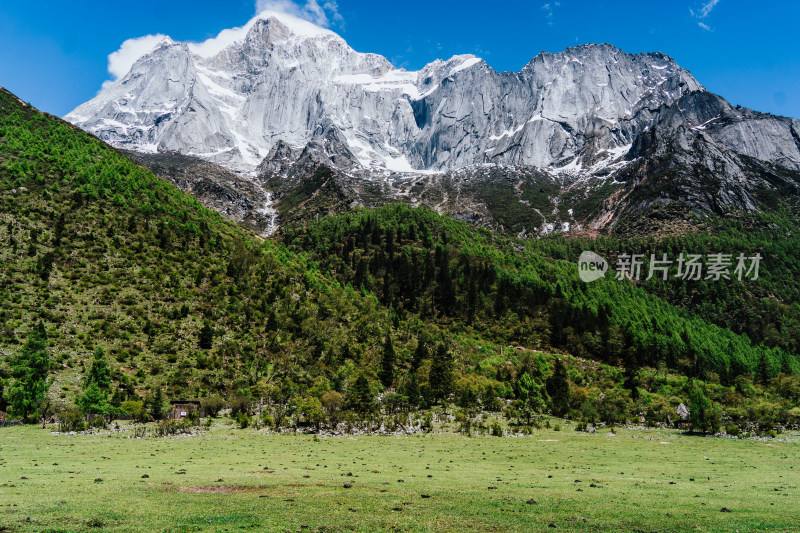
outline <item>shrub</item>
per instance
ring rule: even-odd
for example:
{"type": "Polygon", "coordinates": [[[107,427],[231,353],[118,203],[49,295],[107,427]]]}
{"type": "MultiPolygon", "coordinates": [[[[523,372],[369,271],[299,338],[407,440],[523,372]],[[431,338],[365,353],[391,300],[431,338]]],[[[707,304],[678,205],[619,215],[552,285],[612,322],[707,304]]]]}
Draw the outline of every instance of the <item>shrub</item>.
{"type": "Polygon", "coordinates": [[[85,430],[86,426],[81,412],[77,409],[73,409],[62,412],[58,416],[58,423],[59,431],[63,433],[68,432],[85,430]]]}
{"type": "Polygon", "coordinates": [[[249,427],[251,423],[251,419],[249,415],[248,416],[245,412],[239,411],[235,418],[237,423],[241,429],[245,429],[249,427]]]}
{"type": "Polygon", "coordinates": [[[741,434],[741,431],[738,425],[733,424],[731,425],[726,426],[725,431],[728,435],[729,435],[737,437],[741,434]]]}
{"type": "Polygon", "coordinates": [[[188,422],[184,420],[165,420],[159,422],[152,430],[154,437],[163,437],[181,434],[191,433],[191,428],[188,422]]]}
{"type": "Polygon", "coordinates": [[[143,409],[143,402],[139,401],[132,400],[128,400],[121,404],[121,408],[124,413],[130,415],[134,415],[143,409]]]}
{"type": "Polygon", "coordinates": [[[251,412],[253,404],[252,399],[246,397],[238,396],[233,399],[230,403],[231,412],[231,416],[235,417],[239,414],[243,414],[249,416],[251,412]]]}
{"type": "Polygon", "coordinates": [[[422,427],[424,431],[428,432],[432,431],[433,428],[432,415],[431,413],[426,413],[425,417],[423,419],[422,423],[422,427]]]}
{"type": "Polygon", "coordinates": [[[106,422],[103,416],[95,416],[89,420],[88,425],[91,428],[102,429],[106,427],[106,422]]]}
{"type": "Polygon", "coordinates": [[[223,399],[218,396],[210,396],[201,400],[201,409],[207,416],[211,417],[216,418],[221,410],[225,407],[225,403],[223,399]]]}
{"type": "Polygon", "coordinates": [[[504,433],[502,428],[500,424],[496,421],[491,424],[490,430],[490,434],[493,436],[502,437],[504,433]]]}

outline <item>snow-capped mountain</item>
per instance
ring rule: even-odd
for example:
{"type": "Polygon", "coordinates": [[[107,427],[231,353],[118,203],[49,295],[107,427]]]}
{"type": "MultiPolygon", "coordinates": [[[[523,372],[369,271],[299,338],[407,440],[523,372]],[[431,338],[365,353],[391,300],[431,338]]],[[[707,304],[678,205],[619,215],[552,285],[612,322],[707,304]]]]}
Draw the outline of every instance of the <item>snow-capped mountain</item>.
{"type": "MultiPolygon", "coordinates": [[[[594,232],[614,228],[627,213],[640,213],[675,202],[694,213],[723,212],[729,209],[753,210],[769,195],[797,193],[800,180],[800,121],[735,107],[704,89],[692,75],[662,53],[628,54],[608,44],[581,45],[556,54],[540,53],[518,72],[497,72],[479,58],[467,54],[433,62],[416,72],[397,69],[382,55],[355,52],[338,34],[288,15],[265,11],[240,28],[225,31],[203,43],[179,43],[165,37],[133,62],[130,71],[65,118],[116,146],[143,153],[177,153],[226,167],[254,182],[218,190],[203,185],[209,205],[223,204],[236,195],[235,216],[269,233],[275,226],[272,198],[302,198],[302,216],[313,216],[354,205],[374,205],[387,201],[411,201],[481,224],[525,235],[563,229],[589,228],[594,232]]],[[[171,170],[164,175],[189,187],[178,168],[183,159],[166,155],[166,161],[143,157],[145,164],[171,170]]],[[[235,183],[223,170],[219,180],[235,183]]],[[[277,207],[285,218],[291,206],[277,207]]]]}
{"type": "Polygon", "coordinates": [[[66,115],[68,120],[117,146],[144,152],[173,151],[196,156],[242,171],[254,169],[279,141],[299,148],[324,131],[336,129],[361,165],[399,171],[451,169],[478,163],[498,163],[544,167],[588,164],[599,152],[628,146],[651,119],[652,111],[702,87],[691,75],[662,53],[630,55],[608,45],[585,45],[556,54],[540,53],[518,73],[498,73],[477,57],[465,55],[431,63],[417,73],[397,69],[379,55],[356,52],[337,34],[284,14],[266,12],[254,18],[248,24],[201,44],[175,42],[168,38],[135,62],[128,74],[102,90],[97,97],[66,115]]]}

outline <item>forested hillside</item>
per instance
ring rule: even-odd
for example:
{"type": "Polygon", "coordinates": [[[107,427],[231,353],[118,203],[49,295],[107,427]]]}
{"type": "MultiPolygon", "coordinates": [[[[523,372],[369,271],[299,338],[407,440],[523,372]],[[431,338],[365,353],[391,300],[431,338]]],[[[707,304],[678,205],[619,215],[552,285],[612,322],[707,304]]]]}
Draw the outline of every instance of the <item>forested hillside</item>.
{"type": "Polygon", "coordinates": [[[761,360],[765,358],[771,376],[796,370],[797,315],[796,280],[789,277],[798,269],[791,261],[798,253],[778,238],[732,239],[728,236],[693,235],[656,241],[604,239],[591,241],[563,237],[522,241],[494,235],[429,211],[400,205],[322,219],[294,231],[284,231],[292,249],[312,251],[314,259],[344,282],[375,294],[383,304],[401,317],[411,314],[460,328],[465,327],[497,342],[563,349],[571,353],[615,365],[656,367],[662,364],[700,379],[715,372],[724,383],[730,383],[739,375],[754,371],[761,360]],[[613,273],[588,285],[578,278],[577,259],[584,248],[606,253],[621,250],[650,254],[721,250],[771,256],[770,271],[757,280],[662,280],[655,278],[641,285],[615,279],[613,273]],[[777,293],[793,304],[783,304],[773,296],[773,306],[779,310],[779,317],[761,312],[770,293],[777,293]]]}
{"type": "Polygon", "coordinates": [[[135,164],[91,135],[24,105],[8,92],[0,92],[0,139],[2,272],[0,279],[2,350],[5,361],[14,354],[38,321],[45,323],[59,395],[66,402],[75,401],[87,363],[99,348],[110,358],[114,381],[127,396],[146,395],[155,387],[163,387],[173,396],[202,396],[213,392],[246,391],[259,384],[264,389],[277,371],[308,380],[334,370],[344,347],[369,360],[375,350],[372,341],[387,330],[386,314],[374,301],[323,276],[277,244],[259,240],[135,164]]]}
{"type": "Polygon", "coordinates": [[[738,424],[767,428],[800,420],[797,348],[797,254],[790,214],[726,224],[712,233],[661,241],[580,241],[561,238],[522,241],[499,236],[426,210],[400,206],[351,212],[286,229],[280,239],[264,241],[211,211],[97,139],[0,91],[0,411],[28,418],[78,407],[85,412],[159,417],[164,399],[217,399],[247,416],[257,404],[271,424],[329,425],[379,416],[402,417],[419,408],[455,404],[471,417],[479,410],[502,411],[522,427],[545,412],[614,423],[643,416],[652,423],[667,422],[680,402],[714,402],[716,429],[724,416],[738,424]],[[587,247],[603,253],[621,249],[667,251],[725,248],[725,253],[759,253],[772,259],[758,281],[689,284],[621,281],[608,278],[587,284],[577,278],[576,258],[587,247]],[[736,238],[740,227],[748,229],[748,238],[736,238]]]}

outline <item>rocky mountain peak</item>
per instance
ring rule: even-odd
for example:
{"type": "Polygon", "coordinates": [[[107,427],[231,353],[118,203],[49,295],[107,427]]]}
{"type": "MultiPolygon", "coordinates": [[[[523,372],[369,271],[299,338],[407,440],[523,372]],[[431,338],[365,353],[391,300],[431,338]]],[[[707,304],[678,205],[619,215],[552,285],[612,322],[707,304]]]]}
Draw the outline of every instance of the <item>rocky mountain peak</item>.
{"type": "Polygon", "coordinates": [[[660,52],[629,54],[608,43],[576,45],[558,53],[540,52],[519,72],[497,72],[475,55],[458,55],[446,60],[435,60],[417,72],[397,69],[382,55],[355,52],[338,34],[284,14],[264,12],[241,27],[225,31],[203,43],[164,42],[137,61],[126,76],[104,87],[98,96],[67,115],[67,119],[117,146],[144,152],[172,151],[201,158],[247,174],[272,166],[264,159],[293,157],[381,175],[448,171],[487,164],[545,169],[551,173],[590,176],[603,171],[656,129],[671,136],[679,127],[694,132],[715,116],[727,117],[729,127],[715,129],[718,141],[747,155],[795,168],[800,162],[792,136],[796,123],[739,111],[706,95],[703,85],[668,56],[660,52]]]}

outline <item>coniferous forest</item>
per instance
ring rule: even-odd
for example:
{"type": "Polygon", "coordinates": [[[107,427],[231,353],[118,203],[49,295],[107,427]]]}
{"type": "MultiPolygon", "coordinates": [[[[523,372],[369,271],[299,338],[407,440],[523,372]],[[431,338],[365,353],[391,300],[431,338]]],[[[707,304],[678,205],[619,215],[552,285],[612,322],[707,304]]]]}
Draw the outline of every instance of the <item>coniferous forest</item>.
{"type": "Polygon", "coordinates": [[[226,220],[92,136],[35,109],[2,90],[0,104],[0,411],[29,423],[55,416],[81,425],[85,414],[152,420],[164,417],[167,400],[200,400],[208,413],[229,407],[242,425],[261,424],[277,428],[408,424],[430,410],[457,409],[465,425],[481,412],[500,413],[518,428],[530,427],[549,415],[587,422],[671,424],[681,403],[692,411],[691,426],[698,431],[769,432],[800,423],[800,323],[796,199],[788,198],[765,210],[709,219],[695,233],[658,238],[650,236],[579,238],[564,235],[524,240],[478,228],[427,209],[400,204],[342,213],[285,226],[277,237],[265,240],[226,220]],[[578,279],[577,258],[587,248],[609,258],[621,253],[662,254],[699,253],[760,254],[764,259],[758,280],[618,280],[611,275],[589,284],[578,279]]]}

